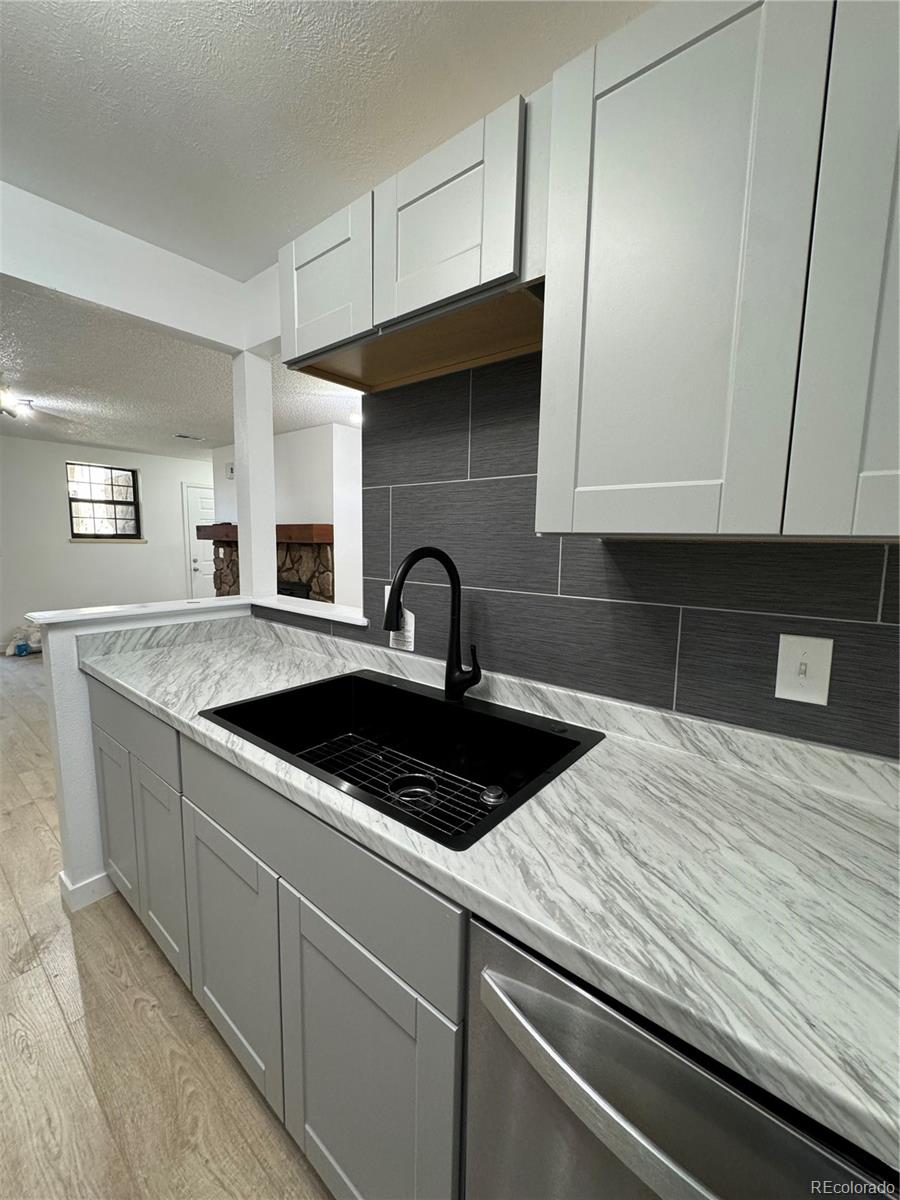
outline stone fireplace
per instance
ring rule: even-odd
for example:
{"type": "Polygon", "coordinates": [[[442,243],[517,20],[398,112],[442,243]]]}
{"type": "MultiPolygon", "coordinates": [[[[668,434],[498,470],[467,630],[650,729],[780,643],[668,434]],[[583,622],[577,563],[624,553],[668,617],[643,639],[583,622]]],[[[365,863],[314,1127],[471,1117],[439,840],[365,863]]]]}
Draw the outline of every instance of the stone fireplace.
{"type": "MultiPolygon", "coordinates": [[[[277,577],[280,593],[302,596],[305,586],[310,600],[334,603],[333,525],[277,525],[276,532],[277,577]]],[[[239,546],[237,526],[220,524],[197,527],[198,538],[213,541],[215,596],[231,596],[240,594],[239,546]]]]}

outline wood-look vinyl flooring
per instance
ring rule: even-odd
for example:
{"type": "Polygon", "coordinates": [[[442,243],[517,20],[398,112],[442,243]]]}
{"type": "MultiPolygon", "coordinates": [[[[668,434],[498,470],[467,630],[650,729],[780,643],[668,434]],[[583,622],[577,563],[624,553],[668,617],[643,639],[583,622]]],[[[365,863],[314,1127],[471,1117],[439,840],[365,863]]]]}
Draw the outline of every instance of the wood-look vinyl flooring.
{"type": "Polygon", "coordinates": [[[42,664],[38,658],[0,658],[0,1200],[324,1200],[331,1195],[226,1048],[203,1013],[121,897],[115,894],[69,917],[61,904],[57,878],[61,863],[42,664]]]}

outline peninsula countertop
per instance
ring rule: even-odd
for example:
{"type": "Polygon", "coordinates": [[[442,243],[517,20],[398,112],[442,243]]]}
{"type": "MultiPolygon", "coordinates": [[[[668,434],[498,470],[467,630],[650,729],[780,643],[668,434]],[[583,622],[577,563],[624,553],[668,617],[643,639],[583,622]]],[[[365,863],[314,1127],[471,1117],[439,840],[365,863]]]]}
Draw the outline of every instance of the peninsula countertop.
{"type": "MultiPolygon", "coordinates": [[[[860,788],[812,786],[786,776],[779,749],[803,754],[803,746],[755,736],[760,765],[722,762],[689,746],[705,736],[702,722],[688,723],[684,749],[608,730],[603,741],[464,853],[444,848],[318,779],[198,716],[199,710],[366,667],[423,679],[423,661],[348,640],[290,631],[295,638],[248,617],[230,637],[223,628],[204,641],[118,649],[115,633],[88,640],[80,656],[83,670],[384,858],[892,1166],[897,1165],[897,880],[897,809],[890,764],[848,755],[847,779],[861,772],[860,788]],[[882,785],[868,792],[868,774],[882,785]]],[[[496,676],[479,694],[601,729],[590,697],[496,676]]]]}

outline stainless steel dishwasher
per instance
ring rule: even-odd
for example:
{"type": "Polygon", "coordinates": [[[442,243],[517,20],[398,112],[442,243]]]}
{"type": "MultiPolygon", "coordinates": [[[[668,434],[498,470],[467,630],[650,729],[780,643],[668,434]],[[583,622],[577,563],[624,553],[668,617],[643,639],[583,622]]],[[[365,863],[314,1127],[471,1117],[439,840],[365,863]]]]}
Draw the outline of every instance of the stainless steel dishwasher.
{"type": "Polygon", "coordinates": [[[471,923],[466,1164],[466,1200],[754,1200],[792,1200],[835,1191],[823,1181],[841,1185],[838,1194],[851,1192],[846,1185],[874,1180],[802,1134],[595,997],[479,923],[471,923]]]}

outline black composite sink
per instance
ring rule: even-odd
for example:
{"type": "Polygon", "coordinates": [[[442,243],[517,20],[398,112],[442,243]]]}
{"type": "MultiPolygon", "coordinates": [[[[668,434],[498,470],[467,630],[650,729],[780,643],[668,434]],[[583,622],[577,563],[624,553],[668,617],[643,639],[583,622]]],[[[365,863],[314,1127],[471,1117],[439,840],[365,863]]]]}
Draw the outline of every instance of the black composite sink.
{"type": "Polygon", "coordinates": [[[372,671],[360,671],[203,711],[200,715],[325,781],[451,849],[463,851],[602,739],[602,733],[470,698],[460,703],[447,702],[440,691],[372,671]]]}

